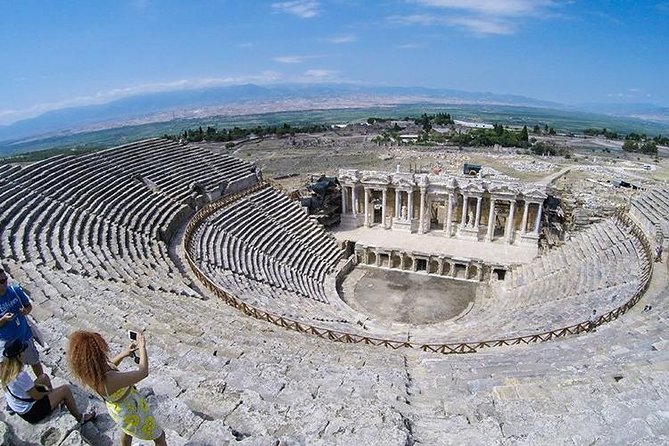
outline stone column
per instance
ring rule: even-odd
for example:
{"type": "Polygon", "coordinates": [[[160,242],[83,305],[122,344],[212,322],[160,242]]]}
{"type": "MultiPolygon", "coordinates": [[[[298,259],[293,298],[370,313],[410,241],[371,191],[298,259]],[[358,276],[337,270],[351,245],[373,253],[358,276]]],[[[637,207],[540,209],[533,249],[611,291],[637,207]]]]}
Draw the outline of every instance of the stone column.
{"type": "Polygon", "coordinates": [[[365,228],[370,226],[369,211],[369,190],[368,188],[364,188],[364,224],[365,228]]]}
{"type": "Polygon", "coordinates": [[[347,192],[347,188],[346,186],[342,186],[341,193],[341,214],[346,214],[346,202],[347,192]]]}
{"type": "Polygon", "coordinates": [[[420,190],[420,199],[419,218],[418,234],[423,234],[424,232],[424,222],[425,204],[426,192],[425,188],[421,187],[420,190]]]}
{"type": "Polygon", "coordinates": [[[448,197],[448,205],[446,221],[444,227],[445,232],[446,232],[448,237],[451,237],[452,233],[451,229],[452,221],[453,199],[453,194],[449,192],[448,197]]]}
{"type": "Polygon", "coordinates": [[[479,227],[480,217],[481,210],[482,196],[478,196],[477,198],[476,215],[474,224],[474,228],[478,231],[479,227]]]}
{"type": "Polygon", "coordinates": [[[515,205],[516,203],[515,198],[512,200],[510,200],[510,206],[508,219],[507,224],[505,231],[505,239],[507,243],[511,243],[515,231],[513,219],[514,221],[515,205]]]}
{"type": "Polygon", "coordinates": [[[408,201],[407,208],[408,206],[407,213],[407,217],[409,222],[411,222],[413,218],[413,190],[409,190],[408,192],[407,190],[408,201]]]}
{"type": "Polygon", "coordinates": [[[356,185],[352,185],[354,186],[351,186],[351,192],[352,199],[351,197],[352,205],[352,212],[354,216],[357,216],[358,212],[357,194],[356,185]]]}
{"type": "Polygon", "coordinates": [[[486,241],[491,241],[493,240],[494,232],[494,225],[495,211],[494,207],[495,203],[495,199],[491,197],[490,201],[490,205],[487,230],[486,241]]]}
{"type": "Polygon", "coordinates": [[[386,216],[387,210],[386,212],[387,202],[387,189],[385,186],[382,190],[382,227],[385,228],[386,226],[386,216]]]}
{"type": "Polygon", "coordinates": [[[460,227],[461,229],[465,227],[467,214],[468,202],[468,195],[462,193],[463,197],[463,202],[462,209],[461,222],[460,227]]]}
{"type": "Polygon", "coordinates": [[[542,203],[537,203],[538,206],[536,218],[534,230],[535,235],[538,235],[539,233],[541,221],[542,211],[542,203]]]}
{"type": "Polygon", "coordinates": [[[395,218],[399,220],[401,209],[401,199],[400,195],[401,191],[399,191],[396,187],[395,190],[395,218]]]}
{"type": "Polygon", "coordinates": [[[521,226],[521,234],[525,235],[526,231],[527,221],[529,209],[529,203],[526,199],[525,201],[524,212],[523,214],[521,226]]]}

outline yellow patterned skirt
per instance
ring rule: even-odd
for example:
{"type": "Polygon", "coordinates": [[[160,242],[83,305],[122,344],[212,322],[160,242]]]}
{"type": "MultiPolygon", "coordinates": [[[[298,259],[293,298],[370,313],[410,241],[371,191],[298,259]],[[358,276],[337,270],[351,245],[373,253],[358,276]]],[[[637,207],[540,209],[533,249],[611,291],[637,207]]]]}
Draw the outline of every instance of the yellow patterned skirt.
{"type": "Polygon", "coordinates": [[[122,397],[125,393],[127,388],[120,389],[108,397],[113,401],[106,400],[106,406],[111,417],[121,428],[125,433],[135,438],[143,440],[154,440],[161,436],[163,432],[161,428],[156,422],[145,399],[140,395],[136,389],[132,387],[127,395],[119,401],[114,401],[114,397],[122,397]]]}

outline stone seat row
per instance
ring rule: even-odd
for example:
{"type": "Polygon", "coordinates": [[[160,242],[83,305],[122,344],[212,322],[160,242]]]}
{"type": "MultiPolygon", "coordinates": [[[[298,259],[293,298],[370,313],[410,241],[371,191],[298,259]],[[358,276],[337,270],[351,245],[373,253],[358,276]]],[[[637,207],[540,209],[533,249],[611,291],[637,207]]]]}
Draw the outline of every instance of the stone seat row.
{"type": "Polygon", "coordinates": [[[355,332],[358,328],[350,321],[357,320],[358,314],[348,311],[341,306],[335,306],[312,299],[306,299],[300,294],[284,289],[279,289],[268,283],[227,270],[212,268],[207,271],[208,276],[224,289],[245,302],[257,308],[267,311],[276,316],[286,317],[291,320],[313,325],[349,332],[355,332]]]}
{"type": "Polygon", "coordinates": [[[190,184],[197,182],[218,185],[234,181],[247,175],[255,170],[255,165],[224,155],[216,155],[203,149],[188,146],[184,147],[166,140],[149,140],[126,147],[115,148],[78,157],[66,156],[55,157],[32,165],[7,177],[8,181],[20,181],[27,186],[59,199],[63,195],[78,198],[80,194],[72,194],[72,188],[79,189],[84,193],[107,191],[110,183],[127,182],[129,178],[136,176],[150,179],[165,196],[181,203],[190,193],[190,184]]]}
{"type": "MultiPolygon", "coordinates": [[[[220,218],[215,226],[209,225],[218,232],[234,234],[238,237],[242,237],[247,244],[255,249],[276,260],[291,266],[307,276],[322,282],[330,267],[312,251],[306,248],[303,243],[295,238],[294,234],[286,232],[284,228],[275,224],[269,224],[262,214],[254,213],[251,209],[250,216],[244,218],[244,212],[239,218],[240,222],[232,231],[222,230],[220,218]]],[[[240,215],[238,206],[231,210],[230,215],[240,215]]]]}
{"type": "Polygon", "coordinates": [[[326,272],[330,273],[342,257],[342,253],[333,237],[317,224],[306,218],[304,213],[298,204],[290,200],[280,192],[268,187],[251,194],[223,209],[211,217],[211,223],[222,229],[235,233],[243,234],[244,238],[250,238],[249,242],[260,249],[267,250],[273,255],[287,252],[282,245],[292,245],[294,249],[310,252],[314,259],[319,259],[323,264],[320,268],[325,268],[326,272]]]}
{"type": "Polygon", "coordinates": [[[596,224],[571,238],[568,243],[547,253],[529,264],[515,270],[512,274],[511,283],[515,286],[523,285],[534,280],[541,280],[552,274],[564,273],[575,268],[580,268],[579,264],[591,262],[596,265],[599,261],[606,261],[611,255],[620,261],[624,261],[628,257],[632,260],[640,258],[634,244],[639,241],[631,235],[627,229],[609,219],[604,222],[596,224]]]}
{"type": "Polygon", "coordinates": [[[650,235],[655,236],[658,242],[669,236],[669,190],[663,189],[654,189],[632,200],[630,214],[634,217],[644,226],[644,230],[650,235]]]}
{"type": "MultiPolygon", "coordinates": [[[[2,256],[77,272],[87,277],[96,277],[128,283],[133,281],[152,287],[188,294],[193,292],[184,282],[168,255],[165,243],[175,226],[194,211],[185,204],[178,202],[161,192],[150,188],[123,165],[110,165],[110,159],[115,159],[117,151],[124,153],[130,163],[137,157],[144,166],[160,165],[160,160],[172,158],[185,161],[190,156],[201,155],[197,162],[207,166],[207,175],[214,173],[220,176],[214,181],[222,183],[235,178],[236,173],[224,172],[225,168],[251,170],[252,165],[229,157],[219,163],[217,156],[201,149],[188,148],[185,155],[175,153],[184,148],[162,140],[151,140],[116,149],[79,157],[58,156],[21,168],[16,167],[6,168],[0,182],[0,232],[2,236],[0,247],[2,256]],[[156,280],[146,280],[152,271],[156,273],[156,280]]],[[[188,170],[189,177],[178,177],[187,192],[189,183],[198,180],[198,171],[188,170]]],[[[171,163],[171,167],[181,170],[177,164],[171,163]]]]}
{"type": "Polygon", "coordinates": [[[200,264],[204,263],[209,264],[219,269],[229,270],[260,281],[270,283],[282,289],[289,290],[320,301],[327,303],[327,299],[323,286],[323,282],[305,274],[292,265],[276,259],[253,247],[244,240],[230,233],[218,230],[210,226],[204,226],[203,233],[199,238],[200,246],[197,251],[200,264]]]}
{"type": "MultiPolygon", "coordinates": [[[[154,268],[163,269],[168,277],[174,272],[163,245],[153,243],[145,233],[133,231],[131,227],[114,224],[98,216],[22,188],[19,188],[23,199],[12,201],[0,218],[0,224],[3,236],[0,245],[3,257],[9,257],[23,261],[32,261],[78,271],[82,274],[128,280],[139,280],[137,269],[154,268]],[[119,274],[114,272],[114,265],[119,265],[117,269],[130,272],[130,279],[127,273],[119,274]],[[118,246],[123,247],[119,253],[118,246]]],[[[168,207],[168,212],[174,212],[172,207],[168,207]]],[[[163,214],[161,218],[170,218],[163,214]]],[[[137,212],[134,216],[142,216],[137,212]]]]}
{"type": "Polygon", "coordinates": [[[133,145],[110,151],[104,151],[91,154],[91,158],[103,164],[106,168],[134,174],[150,180],[165,194],[176,201],[181,202],[189,195],[189,185],[194,182],[199,183],[204,186],[213,185],[217,186],[225,182],[232,182],[247,175],[255,170],[255,166],[226,155],[216,155],[206,150],[192,146],[183,146],[167,140],[156,139],[146,141],[144,145],[133,145]]]}

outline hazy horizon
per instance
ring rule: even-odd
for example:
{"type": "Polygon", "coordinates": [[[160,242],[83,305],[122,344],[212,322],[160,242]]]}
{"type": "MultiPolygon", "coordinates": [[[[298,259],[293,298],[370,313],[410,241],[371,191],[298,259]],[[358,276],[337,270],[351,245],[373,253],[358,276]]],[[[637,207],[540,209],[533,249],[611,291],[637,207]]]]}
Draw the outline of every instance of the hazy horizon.
{"type": "Polygon", "coordinates": [[[0,15],[6,18],[0,31],[5,63],[0,75],[0,124],[7,124],[59,108],[102,103],[142,93],[253,83],[260,85],[283,83],[348,83],[379,86],[420,87],[518,95],[565,104],[592,103],[648,103],[669,106],[669,63],[664,56],[669,43],[669,2],[593,1],[558,2],[550,0],[406,0],[371,2],[298,0],[269,2],[194,1],[188,2],[139,0],[106,3],[70,2],[66,3],[29,1],[0,3],[0,15]]]}

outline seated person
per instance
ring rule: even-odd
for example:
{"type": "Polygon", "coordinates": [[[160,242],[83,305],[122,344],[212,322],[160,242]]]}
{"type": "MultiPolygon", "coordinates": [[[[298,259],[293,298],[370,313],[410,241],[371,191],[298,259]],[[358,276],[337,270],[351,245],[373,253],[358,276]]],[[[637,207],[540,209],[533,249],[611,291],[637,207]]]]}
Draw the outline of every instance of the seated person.
{"type": "Polygon", "coordinates": [[[24,369],[24,365],[20,360],[21,354],[29,346],[18,338],[6,344],[3,351],[3,360],[0,364],[0,380],[5,387],[5,399],[9,408],[29,423],[34,424],[41,421],[50,415],[52,411],[64,403],[71,414],[81,423],[93,420],[96,416],[94,411],[83,414],[79,411],[69,386],[65,385],[53,389],[48,378],[45,374],[40,375],[34,382],[24,369]]]}

